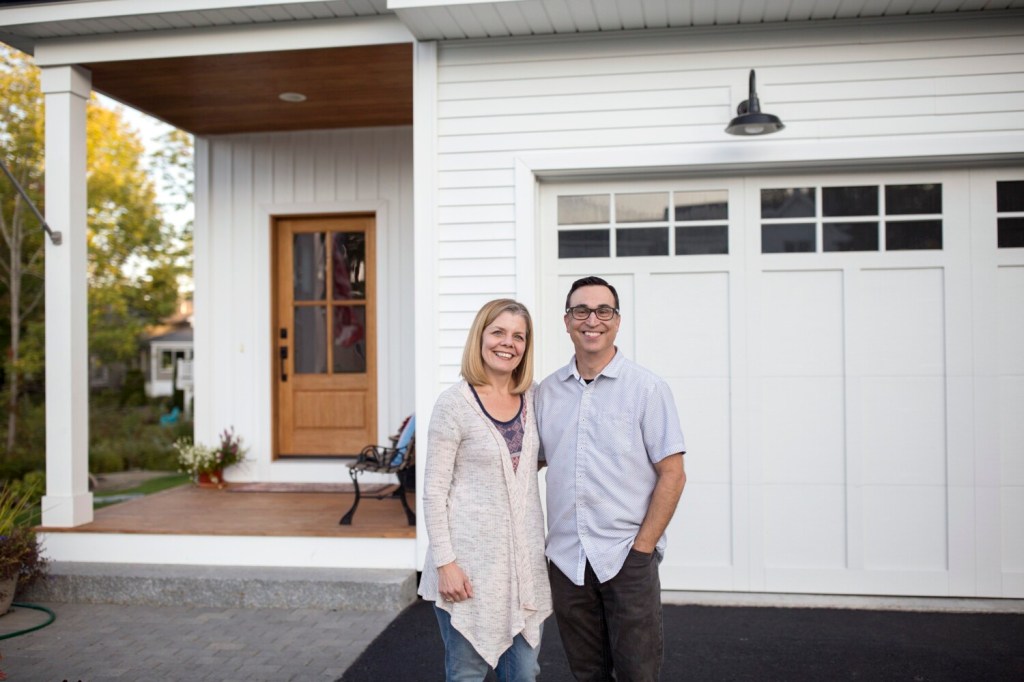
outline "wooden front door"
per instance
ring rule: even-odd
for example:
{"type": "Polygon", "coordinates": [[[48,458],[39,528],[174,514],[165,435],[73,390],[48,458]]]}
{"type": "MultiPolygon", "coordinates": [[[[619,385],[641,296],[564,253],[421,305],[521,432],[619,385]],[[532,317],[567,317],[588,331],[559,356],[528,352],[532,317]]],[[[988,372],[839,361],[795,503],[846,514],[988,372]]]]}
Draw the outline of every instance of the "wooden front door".
{"type": "Polygon", "coordinates": [[[277,456],[333,456],[358,454],[365,445],[376,441],[376,390],[375,221],[372,215],[280,218],[276,220],[274,354],[277,456]]]}

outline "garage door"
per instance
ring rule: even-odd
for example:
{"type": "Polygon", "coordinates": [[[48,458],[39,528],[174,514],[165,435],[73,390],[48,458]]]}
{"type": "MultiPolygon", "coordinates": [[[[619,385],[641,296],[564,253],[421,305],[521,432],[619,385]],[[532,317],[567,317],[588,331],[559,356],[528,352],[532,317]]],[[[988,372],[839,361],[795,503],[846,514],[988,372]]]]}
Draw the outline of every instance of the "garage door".
{"type": "Polygon", "coordinates": [[[1024,363],[1024,174],[995,170],[562,183],[541,185],[538,376],[565,364],[573,350],[560,320],[569,283],[592,273],[609,279],[620,291],[622,317],[618,348],[671,383],[689,445],[687,491],[669,531],[669,551],[661,570],[665,589],[1024,597],[1024,363]]]}

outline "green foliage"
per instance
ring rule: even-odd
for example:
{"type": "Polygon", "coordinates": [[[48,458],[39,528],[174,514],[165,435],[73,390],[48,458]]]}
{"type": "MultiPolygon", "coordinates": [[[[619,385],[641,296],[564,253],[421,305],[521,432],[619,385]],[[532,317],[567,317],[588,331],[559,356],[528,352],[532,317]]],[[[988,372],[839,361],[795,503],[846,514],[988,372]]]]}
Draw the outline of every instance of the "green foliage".
{"type": "Polygon", "coordinates": [[[143,372],[137,369],[127,370],[124,380],[120,389],[118,402],[120,407],[131,406],[140,406],[145,405],[148,399],[145,393],[145,378],[143,372]]]}
{"type": "Polygon", "coordinates": [[[12,486],[4,486],[0,493],[0,581],[18,577],[17,589],[23,589],[45,575],[48,562],[41,555],[39,542],[28,521],[31,517],[34,491],[25,492],[12,486]]]}
{"type": "Polygon", "coordinates": [[[211,475],[216,480],[214,476],[228,467],[243,461],[247,450],[243,444],[243,439],[236,435],[233,427],[223,431],[219,436],[219,441],[216,446],[194,443],[192,439],[187,437],[178,440],[173,444],[177,454],[179,470],[188,474],[193,477],[203,474],[211,475]]]}
{"type": "Polygon", "coordinates": [[[90,472],[103,473],[135,469],[174,471],[179,467],[173,445],[178,438],[192,435],[192,424],[183,420],[174,426],[160,425],[159,418],[165,411],[165,401],[152,400],[141,406],[133,407],[121,407],[119,392],[93,394],[90,412],[90,472]]]}

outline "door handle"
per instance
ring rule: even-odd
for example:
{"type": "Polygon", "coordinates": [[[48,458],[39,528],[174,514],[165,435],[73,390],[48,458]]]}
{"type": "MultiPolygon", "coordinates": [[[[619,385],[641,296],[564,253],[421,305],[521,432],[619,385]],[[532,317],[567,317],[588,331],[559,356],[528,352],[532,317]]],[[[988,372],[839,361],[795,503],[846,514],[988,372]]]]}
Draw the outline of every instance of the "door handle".
{"type": "Polygon", "coordinates": [[[286,345],[279,348],[280,366],[280,378],[281,382],[287,382],[288,378],[287,373],[286,363],[288,356],[288,349],[286,345]]]}

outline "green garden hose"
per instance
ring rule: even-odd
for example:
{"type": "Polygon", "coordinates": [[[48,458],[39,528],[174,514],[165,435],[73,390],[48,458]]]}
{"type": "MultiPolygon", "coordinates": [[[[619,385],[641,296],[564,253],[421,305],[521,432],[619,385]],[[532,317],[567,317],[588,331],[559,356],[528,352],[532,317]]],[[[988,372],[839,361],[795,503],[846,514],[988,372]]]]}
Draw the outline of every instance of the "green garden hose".
{"type": "Polygon", "coordinates": [[[0,641],[29,633],[38,630],[51,624],[55,621],[56,617],[54,611],[44,606],[27,603],[21,603],[15,602],[11,606],[33,609],[46,612],[49,616],[48,620],[40,624],[30,628],[13,632],[5,635],[0,635],[0,641]]]}

